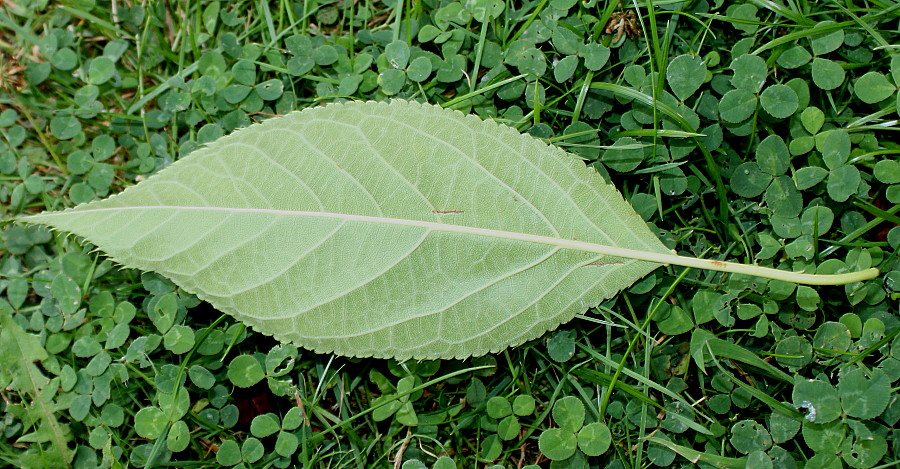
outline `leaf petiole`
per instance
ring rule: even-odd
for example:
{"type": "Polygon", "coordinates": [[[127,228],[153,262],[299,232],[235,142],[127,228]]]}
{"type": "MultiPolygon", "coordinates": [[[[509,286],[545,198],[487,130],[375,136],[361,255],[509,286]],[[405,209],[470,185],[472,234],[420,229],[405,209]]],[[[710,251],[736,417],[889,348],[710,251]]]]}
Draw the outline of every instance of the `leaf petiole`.
{"type": "Polygon", "coordinates": [[[672,254],[658,253],[586,243],[580,243],[575,240],[573,248],[613,256],[692,268],[755,276],[770,279],[808,285],[841,285],[873,279],[879,275],[879,269],[871,268],[859,271],[839,274],[811,274],[781,270],[762,266],[707,259],[694,258],[672,254]]]}

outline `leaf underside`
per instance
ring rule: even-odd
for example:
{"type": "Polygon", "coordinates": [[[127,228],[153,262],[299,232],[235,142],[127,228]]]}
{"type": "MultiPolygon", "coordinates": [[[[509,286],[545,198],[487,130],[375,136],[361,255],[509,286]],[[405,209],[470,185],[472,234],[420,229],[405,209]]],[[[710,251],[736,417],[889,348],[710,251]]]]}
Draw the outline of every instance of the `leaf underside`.
{"type": "Polygon", "coordinates": [[[83,236],[125,267],[157,272],[260,332],[319,352],[404,359],[459,358],[493,352],[535,338],[633,284],[660,264],[606,256],[569,248],[562,243],[571,240],[663,253],[669,252],[616,190],[576,157],[506,126],[430,105],[396,100],[388,103],[356,102],[306,109],[244,128],[207,145],[120,194],[60,212],[48,212],[21,219],[83,236]]]}

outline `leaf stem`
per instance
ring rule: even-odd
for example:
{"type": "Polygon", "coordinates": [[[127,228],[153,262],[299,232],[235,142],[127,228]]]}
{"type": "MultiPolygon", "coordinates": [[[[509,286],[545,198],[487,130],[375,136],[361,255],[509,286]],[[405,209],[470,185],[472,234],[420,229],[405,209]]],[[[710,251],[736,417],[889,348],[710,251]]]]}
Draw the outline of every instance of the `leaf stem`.
{"type": "Polygon", "coordinates": [[[873,279],[879,275],[879,271],[876,267],[859,271],[840,274],[810,274],[781,270],[762,266],[715,260],[687,257],[674,254],[656,253],[609,246],[595,245],[598,249],[591,249],[592,252],[627,258],[700,269],[747,275],[808,285],[841,285],[873,279]]]}

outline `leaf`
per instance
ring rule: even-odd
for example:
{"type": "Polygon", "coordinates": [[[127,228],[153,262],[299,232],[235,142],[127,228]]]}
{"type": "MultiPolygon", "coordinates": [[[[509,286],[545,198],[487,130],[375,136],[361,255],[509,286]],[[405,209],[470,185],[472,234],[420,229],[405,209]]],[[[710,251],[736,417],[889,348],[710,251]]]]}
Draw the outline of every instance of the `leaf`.
{"type": "Polygon", "coordinates": [[[885,409],[890,401],[891,387],[890,379],[880,370],[873,370],[868,377],[862,368],[854,368],[842,375],[838,387],[838,392],[841,398],[843,411],[849,416],[864,419],[873,419],[881,414],[885,409]]]}
{"type": "Polygon", "coordinates": [[[756,55],[745,54],[735,58],[731,64],[731,68],[734,72],[731,82],[737,89],[741,89],[753,93],[759,92],[765,82],[768,72],[766,64],[764,59],[756,55]]]}
{"type": "Polygon", "coordinates": [[[246,388],[254,385],[265,377],[265,372],[259,362],[253,357],[249,355],[239,355],[232,360],[229,365],[227,374],[229,379],[234,385],[242,388],[246,388]]]}
{"type": "Polygon", "coordinates": [[[868,104],[873,104],[884,100],[892,96],[896,90],[896,86],[892,85],[882,73],[872,71],[865,74],[858,79],[854,88],[856,94],[862,101],[868,104]]]}
{"type": "MultiPolygon", "coordinates": [[[[432,106],[398,100],[387,103],[346,103],[310,109],[254,125],[213,142],[123,193],[60,212],[49,212],[20,219],[81,235],[123,266],[160,273],[184,289],[265,334],[314,350],[345,355],[408,358],[459,358],[497,351],[536,337],[621,291],[662,263],[775,276],[783,279],[823,283],[817,276],[673,256],[614,188],[568,153],[502,125],[432,106]]],[[[229,370],[243,384],[256,382],[262,375],[248,361],[243,371],[229,370]]],[[[847,282],[875,277],[877,270],[831,277],[847,282]]],[[[167,330],[172,324],[165,320],[156,326],[167,330]]]]}
{"type": "Polygon", "coordinates": [[[707,69],[706,65],[700,57],[685,54],[674,58],[669,65],[666,72],[668,85],[679,100],[683,101],[689,97],[700,88],[706,77],[707,69]]]}
{"type": "Polygon", "coordinates": [[[613,187],[571,155],[504,126],[427,105],[396,101],[389,104],[355,103],[312,109],[241,130],[213,143],[119,195],[62,212],[37,215],[26,219],[83,236],[123,265],[159,273],[265,334],[324,352],[361,356],[430,358],[479,355],[534,338],[627,287],[658,265],[577,250],[577,242],[603,243],[662,253],[668,252],[613,187]]]}
{"type": "Polygon", "coordinates": [[[153,406],[143,408],[136,413],[134,419],[134,427],[137,434],[148,439],[155,439],[160,437],[165,430],[168,420],[164,412],[157,407],[153,406]]]}
{"type": "Polygon", "coordinates": [[[612,441],[612,436],[608,427],[604,424],[600,422],[595,422],[586,425],[578,432],[577,436],[578,446],[583,452],[589,456],[598,456],[607,451],[612,441]]]}
{"type": "Polygon", "coordinates": [[[734,89],[726,93],[719,102],[719,110],[721,118],[727,122],[732,123],[739,123],[750,117],[756,109],[758,100],[757,96],[752,92],[742,89],[734,89]]]}
{"type": "Polygon", "coordinates": [[[55,380],[48,379],[35,363],[47,359],[48,354],[41,344],[38,336],[26,332],[12,317],[12,307],[0,298],[0,360],[3,364],[4,373],[9,374],[13,380],[11,388],[27,395],[27,409],[39,424],[31,441],[50,441],[52,445],[46,456],[48,461],[59,467],[70,467],[73,455],[68,448],[68,443],[72,438],[72,434],[68,426],[59,422],[55,416],[59,409],[53,398],[58,386],[55,380]]]}
{"type": "Polygon", "coordinates": [[[805,419],[810,422],[821,424],[835,421],[841,414],[841,405],[838,392],[827,382],[818,379],[798,380],[792,392],[792,400],[795,408],[805,410],[805,419]]]}
{"type": "Polygon", "coordinates": [[[573,432],[577,432],[583,425],[585,416],[585,406],[579,398],[572,396],[566,396],[557,401],[553,408],[552,414],[555,421],[562,429],[573,432]]]}
{"type": "Polygon", "coordinates": [[[542,432],[539,437],[538,442],[540,451],[549,459],[556,461],[564,460],[572,456],[575,452],[577,445],[577,437],[573,432],[559,428],[551,428],[542,432]]]}
{"type": "MultiPolygon", "coordinates": [[[[843,29],[835,29],[837,30],[817,34],[811,37],[811,42],[814,55],[823,55],[838,49],[844,43],[844,33],[843,29]]],[[[835,21],[823,21],[815,25],[817,29],[824,26],[835,25],[835,21]]]]}
{"type": "Polygon", "coordinates": [[[772,446],[772,440],[769,433],[764,426],[752,420],[741,420],[733,425],[731,429],[732,436],[730,440],[735,449],[744,454],[747,454],[753,451],[764,451],[772,446]]]}
{"type": "Polygon", "coordinates": [[[797,110],[799,101],[797,93],[790,87],[786,85],[777,84],[767,87],[760,96],[760,102],[764,110],[774,117],[781,119],[789,117],[797,110]]]}
{"type": "Polygon", "coordinates": [[[830,60],[816,57],[813,61],[812,66],[812,73],[813,81],[820,89],[829,90],[836,88],[843,83],[845,76],[845,72],[839,64],[830,60]]]}

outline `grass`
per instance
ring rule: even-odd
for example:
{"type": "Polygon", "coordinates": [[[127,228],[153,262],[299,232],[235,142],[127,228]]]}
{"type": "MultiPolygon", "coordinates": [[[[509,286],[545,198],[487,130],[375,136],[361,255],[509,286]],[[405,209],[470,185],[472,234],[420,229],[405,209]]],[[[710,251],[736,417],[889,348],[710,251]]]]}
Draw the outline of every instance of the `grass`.
{"type": "Polygon", "coordinates": [[[675,267],[663,268],[545,337],[498,354],[461,361],[408,362],[317,355],[253,333],[155,274],[119,269],[79,239],[5,221],[0,242],[0,432],[0,462],[25,467],[527,467],[686,467],[694,460],[700,467],[897,467],[900,360],[897,251],[900,166],[895,138],[900,61],[896,53],[898,7],[888,2],[645,2],[624,5],[630,15],[615,2],[552,0],[525,2],[290,2],[115,2],[111,5],[79,0],[56,5],[24,1],[0,5],[0,218],[67,207],[121,191],[220,135],[274,115],[338,100],[400,98],[424,101],[498,120],[576,153],[614,183],[666,244],[682,254],[824,275],[879,267],[881,277],[840,287],[816,287],[675,267]]]}

